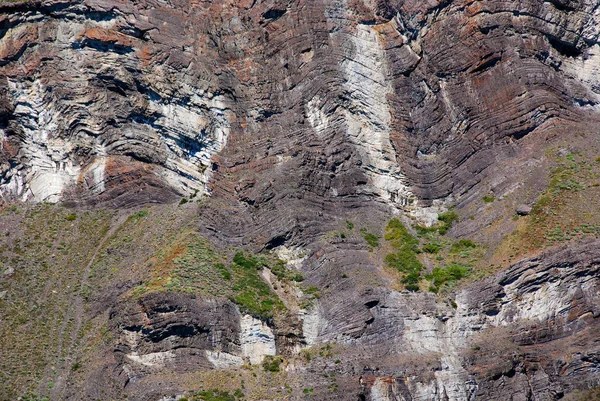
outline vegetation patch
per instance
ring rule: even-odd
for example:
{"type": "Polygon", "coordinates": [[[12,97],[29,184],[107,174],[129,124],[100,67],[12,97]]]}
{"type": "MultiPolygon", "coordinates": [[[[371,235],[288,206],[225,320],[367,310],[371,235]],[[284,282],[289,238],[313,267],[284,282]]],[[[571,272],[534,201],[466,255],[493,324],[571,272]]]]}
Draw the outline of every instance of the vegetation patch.
{"type": "Polygon", "coordinates": [[[458,281],[468,276],[477,262],[483,257],[484,250],[482,246],[469,239],[462,239],[454,241],[441,235],[440,228],[451,225],[457,218],[455,211],[440,215],[442,224],[435,227],[427,227],[415,226],[418,237],[413,236],[403,224],[397,219],[391,219],[386,228],[385,239],[394,251],[385,256],[384,263],[388,266],[402,273],[401,282],[408,291],[417,291],[422,288],[428,288],[423,285],[423,280],[429,281],[429,290],[436,293],[450,289],[458,281]],[[423,262],[426,258],[432,267],[430,273],[426,274],[423,262]]]}
{"type": "Polygon", "coordinates": [[[477,244],[472,241],[468,239],[461,239],[458,241],[453,243],[450,248],[450,253],[456,254],[464,251],[473,249],[477,247],[477,244]]]}
{"type": "Polygon", "coordinates": [[[240,388],[233,393],[216,389],[212,389],[210,390],[201,391],[193,393],[189,397],[180,398],[179,401],[235,401],[244,400],[244,395],[240,388]]]}
{"type": "Polygon", "coordinates": [[[223,256],[216,253],[207,241],[192,232],[180,236],[166,249],[159,252],[152,262],[153,268],[153,277],[146,283],[135,290],[133,296],[140,296],[150,291],[176,291],[207,294],[216,297],[229,299],[240,307],[240,311],[264,320],[270,320],[277,311],[285,310],[283,303],[269,285],[262,279],[260,272],[266,267],[281,281],[302,281],[303,277],[297,272],[287,269],[284,262],[241,252],[236,253],[228,265],[223,256]]]}
{"type": "Polygon", "coordinates": [[[273,292],[268,284],[260,277],[259,272],[265,265],[256,257],[238,252],[234,257],[231,266],[232,271],[235,278],[235,282],[232,288],[234,294],[229,298],[239,306],[242,313],[247,313],[264,320],[271,319],[276,310],[284,310],[285,308],[278,296],[273,292]]]}
{"type": "Polygon", "coordinates": [[[405,226],[397,219],[391,219],[387,226],[384,238],[395,250],[395,252],[387,254],[384,259],[385,264],[390,267],[395,269],[404,274],[402,281],[408,291],[419,291],[419,283],[424,266],[416,256],[421,252],[418,246],[420,241],[408,232],[405,226]]]}
{"type": "Polygon", "coordinates": [[[364,228],[363,227],[360,231],[367,244],[373,248],[375,248],[379,247],[379,238],[375,235],[369,232],[364,228]]]}
{"type": "Polygon", "coordinates": [[[81,279],[83,269],[88,265],[108,229],[112,212],[102,210],[80,211],[74,219],[72,210],[47,203],[43,203],[33,206],[23,204],[22,209],[8,207],[0,217],[4,227],[10,227],[10,235],[0,237],[0,275],[10,270],[0,281],[0,293],[4,294],[0,299],[0,352],[2,364],[0,371],[0,400],[43,400],[47,398],[51,389],[57,382],[53,373],[45,374],[48,366],[69,369],[74,357],[72,334],[78,342],[86,333],[84,325],[79,326],[74,322],[71,306],[84,289],[81,279]]]}
{"type": "Polygon", "coordinates": [[[432,242],[425,244],[422,248],[422,250],[426,253],[432,254],[436,254],[439,253],[442,248],[441,244],[437,242],[432,242]]]}
{"type": "Polygon", "coordinates": [[[587,155],[583,153],[573,153],[561,155],[557,152],[554,156],[555,166],[550,172],[548,184],[545,190],[541,193],[528,216],[519,218],[519,223],[515,231],[507,236],[497,252],[497,258],[501,257],[508,263],[512,262],[517,256],[530,253],[548,246],[569,241],[587,236],[596,236],[600,234],[600,216],[597,212],[598,204],[600,197],[600,164],[595,159],[596,155],[587,155]]]}
{"type": "Polygon", "coordinates": [[[267,355],[269,356],[265,356],[265,358],[262,363],[262,367],[264,371],[271,372],[275,373],[281,371],[280,366],[283,361],[284,360],[280,357],[273,356],[267,355]]]}
{"type": "Polygon", "coordinates": [[[439,235],[445,235],[449,230],[452,226],[453,223],[459,220],[457,213],[451,210],[447,212],[439,214],[438,219],[441,223],[438,228],[439,235]]]}
{"type": "Polygon", "coordinates": [[[454,262],[443,268],[437,267],[432,270],[432,273],[425,276],[428,280],[431,280],[430,291],[437,293],[443,285],[451,286],[459,280],[467,276],[470,272],[470,268],[466,265],[454,262]]]}

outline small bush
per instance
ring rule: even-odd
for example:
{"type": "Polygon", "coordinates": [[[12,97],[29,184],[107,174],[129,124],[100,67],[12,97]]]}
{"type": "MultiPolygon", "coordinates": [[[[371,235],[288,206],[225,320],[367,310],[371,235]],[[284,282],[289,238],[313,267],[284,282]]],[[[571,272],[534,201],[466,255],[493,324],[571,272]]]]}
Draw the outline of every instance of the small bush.
{"type": "Polygon", "coordinates": [[[363,237],[368,244],[372,247],[375,248],[379,247],[379,242],[378,237],[371,233],[368,233],[368,232],[364,234],[363,237]]]}
{"type": "Polygon", "coordinates": [[[465,277],[469,274],[469,268],[457,263],[453,263],[445,268],[434,268],[431,274],[427,275],[426,278],[432,281],[432,286],[429,288],[433,287],[433,292],[438,292],[443,285],[452,283],[457,281],[465,277]]]}
{"type": "Polygon", "coordinates": [[[262,366],[264,371],[273,372],[279,372],[280,370],[280,365],[282,361],[282,359],[277,357],[270,356],[266,356],[264,360],[263,361],[262,366]]]}
{"type": "Polygon", "coordinates": [[[229,281],[232,279],[232,275],[231,274],[225,265],[221,263],[216,263],[214,266],[216,270],[220,273],[222,278],[229,281]]]}
{"type": "Polygon", "coordinates": [[[304,279],[303,275],[301,273],[297,273],[293,276],[292,276],[291,280],[297,282],[302,282],[304,279]]]}
{"type": "Polygon", "coordinates": [[[76,220],[77,217],[76,214],[72,213],[68,215],[64,218],[68,221],[72,221],[76,220]]]}
{"type": "Polygon", "coordinates": [[[384,258],[384,262],[390,267],[394,268],[406,275],[401,282],[411,291],[417,291],[420,278],[420,274],[424,267],[417,257],[417,255],[420,251],[418,247],[419,241],[409,233],[405,226],[397,219],[392,219],[386,227],[385,240],[390,241],[392,246],[398,250],[394,253],[390,253],[384,258]]]}
{"type": "Polygon", "coordinates": [[[189,401],[201,401],[199,400],[208,401],[236,401],[236,397],[228,392],[224,391],[213,389],[212,390],[202,391],[195,394],[189,401]]]}
{"type": "Polygon", "coordinates": [[[231,268],[235,280],[232,288],[233,294],[230,299],[237,304],[243,313],[247,313],[263,320],[267,320],[273,317],[275,310],[283,310],[285,307],[277,295],[273,292],[268,284],[262,280],[258,272],[263,266],[262,261],[252,255],[246,256],[241,252],[239,252],[234,256],[231,268]]]}
{"type": "Polygon", "coordinates": [[[425,245],[422,248],[424,252],[431,254],[438,254],[441,249],[442,248],[440,244],[436,243],[429,243],[425,245]]]}
{"type": "Polygon", "coordinates": [[[486,195],[481,199],[486,203],[491,203],[495,201],[495,197],[491,195],[486,195]]]}
{"type": "Polygon", "coordinates": [[[430,233],[433,233],[438,231],[438,227],[436,226],[426,227],[421,225],[415,224],[413,227],[417,233],[418,236],[425,236],[430,233]]]}
{"type": "Polygon", "coordinates": [[[354,224],[350,221],[346,220],[346,226],[349,231],[350,229],[350,231],[354,229],[354,224]]]}
{"type": "Polygon", "coordinates": [[[134,213],[130,216],[130,219],[135,220],[148,216],[149,213],[148,210],[141,210],[134,213]]]}
{"type": "Polygon", "coordinates": [[[184,205],[184,204],[188,203],[189,200],[186,198],[182,198],[179,203],[179,205],[184,205]]]}
{"type": "Polygon", "coordinates": [[[258,259],[252,256],[245,257],[242,252],[238,252],[234,255],[233,262],[239,266],[245,269],[252,270],[259,270],[261,266],[258,259]]]}
{"type": "Polygon", "coordinates": [[[445,235],[449,230],[454,222],[459,220],[458,219],[458,215],[453,211],[449,211],[449,212],[438,214],[438,220],[443,223],[439,226],[438,231],[441,235],[445,235]]]}
{"type": "Polygon", "coordinates": [[[477,247],[476,243],[470,240],[466,239],[460,239],[460,240],[452,244],[451,248],[450,249],[450,253],[459,253],[463,251],[468,249],[472,249],[477,247]]]}

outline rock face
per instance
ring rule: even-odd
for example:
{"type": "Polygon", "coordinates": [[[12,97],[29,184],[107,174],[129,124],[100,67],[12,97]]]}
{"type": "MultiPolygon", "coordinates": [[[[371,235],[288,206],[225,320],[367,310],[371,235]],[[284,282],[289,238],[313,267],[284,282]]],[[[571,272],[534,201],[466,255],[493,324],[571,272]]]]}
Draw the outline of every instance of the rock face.
{"type": "MultiPolygon", "coordinates": [[[[327,345],[320,356],[335,352],[337,362],[325,358],[290,362],[285,369],[287,383],[269,382],[271,399],[368,400],[555,400],[572,391],[597,386],[600,379],[598,268],[600,261],[597,240],[568,243],[544,252],[532,251],[515,264],[504,263],[502,271],[452,290],[447,297],[399,290],[360,236],[343,237],[338,233],[349,220],[378,234],[393,215],[426,225],[437,223],[438,214],[455,206],[461,220],[449,235],[476,237],[493,252],[508,233],[512,214],[530,215],[533,204],[546,185],[551,148],[566,143],[575,150],[598,145],[600,101],[600,9],[596,1],[405,0],[191,1],[52,0],[0,3],[0,191],[3,206],[16,202],[58,202],[69,207],[122,209],[154,203],[172,204],[184,197],[199,201],[194,228],[225,252],[233,247],[290,254],[289,249],[302,250],[287,267],[302,270],[306,291],[313,287],[322,291],[307,306],[293,303],[305,295],[270,285],[298,317],[284,322],[244,315],[231,300],[186,292],[155,292],[135,299],[130,292],[134,280],[123,274],[89,301],[91,311],[107,310],[107,328],[115,340],[105,351],[111,356],[75,376],[75,370],[50,394],[53,399],[90,399],[123,396],[143,400],[181,396],[200,380],[194,374],[232,371],[247,363],[258,367],[267,356],[283,354],[292,358],[327,345]],[[481,197],[490,193],[515,205],[481,212],[481,197]]],[[[137,270],[137,260],[114,254],[115,268],[137,270]]],[[[101,315],[87,311],[80,314],[92,320],[101,315]]],[[[246,396],[261,399],[258,390],[246,396]]]]}

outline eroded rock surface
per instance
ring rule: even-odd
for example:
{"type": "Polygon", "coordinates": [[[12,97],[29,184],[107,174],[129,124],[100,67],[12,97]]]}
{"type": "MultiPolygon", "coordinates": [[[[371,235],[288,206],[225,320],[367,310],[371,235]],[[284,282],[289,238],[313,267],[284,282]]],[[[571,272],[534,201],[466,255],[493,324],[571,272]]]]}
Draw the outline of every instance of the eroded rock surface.
{"type": "MultiPolygon", "coordinates": [[[[379,234],[393,215],[411,216],[427,226],[437,222],[438,213],[454,205],[463,219],[449,235],[477,237],[492,249],[507,235],[511,215],[532,213],[516,205],[532,205],[545,186],[548,150],[561,140],[582,147],[597,140],[600,105],[600,8],[595,1],[406,0],[192,1],[51,0],[0,4],[0,193],[4,202],[59,202],[71,206],[123,208],[151,203],[175,203],[183,197],[201,201],[194,227],[217,247],[262,250],[303,249],[289,264],[303,273],[306,288],[317,287],[320,295],[294,312],[298,319],[264,321],[241,313],[233,302],[203,294],[160,292],[136,298],[131,295],[132,282],[109,284],[90,301],[90,320],[109,310],[108,329],[114,337],[105,357],[81,373],[67,373],[51,395],[56,399],[92,399],[106,396],[145,400],[182,395],[200,380],[193,374],[234,370],[248,362],[258,367],[265,357],[277,354],[300,358],[297,353],[335,343],[335,347],[319,351],[332,357],[286,364],[291,393],[283,394],[284,383],[252,384],[271,388],[272,399],[422,400],[449,401],[498,400],[557,400],[572,390],[597,386],[600,369],[598,344],[598,242],[570,243],[522,260],[495,276],[465,284],[447,297],[397,291],[359,235],[343,238],[338,234],[348,219],[379,234]],[[479,213],[478,202],[489,192],[497,199],[513,197],[514,207],[479,213]]],[[[116,264],[127,272],[136,263],[121,254],[116,264]]],[[[299,289],[290,299],[303,297],[299,289]]]]}

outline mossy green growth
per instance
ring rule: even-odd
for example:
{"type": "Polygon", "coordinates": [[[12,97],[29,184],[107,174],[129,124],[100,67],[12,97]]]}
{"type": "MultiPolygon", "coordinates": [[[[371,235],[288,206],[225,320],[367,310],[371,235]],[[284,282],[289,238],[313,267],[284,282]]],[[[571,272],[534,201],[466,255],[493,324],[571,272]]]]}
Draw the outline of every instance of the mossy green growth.
{"type": "Polygon", "coordinates": [[[70,214],[69,214],[64,218],[68,221],[73,221],[77,219],[77,218],[76,214],[72,213],[70,214]]]}
{"type": "Polygon", "coordinates": [[[232,394],[227,391],[223,391],[215,389],[210,390],[202,391],[195,393],[187,399],[190,401],[237,401],[242,399],[237,392],[232,394]]]}
{"type": "Polygon", "coordinates": [[[426,253],[432,254],[436,254],[439,253],[442,248],[442,245],[438,243],[434,242],[432,242],[425,244],[422,248],[422,250],[426,253]]]}
{"type": "Polygon", "coordinates": [[[478,245],[474,242],[470,240],[466,239],[460,239],[460,240],[452,244],[450,248],[450,253],[459,253],[466,250],[476,248],[478,245]]]}
{"type": "Polygon", "coordinates": [[[238,305],[242,313],[247,313],[263,320],[272,319],[276,311],[283,311],[285,307],[277,295],[261,277],[260,272],[265,267],[271,270],[278,278],[287,280],[300,279],[294,276],[294,272],[285,268],[284,262],[278,260],[274,262],[270,258],[238,252],[234,255],[228,267],[224,260],[224,256],[216,253],[207,241],[195,233],[188,233],[177,238],[169,248],[160,252],[156,259],[154,277],[146,283],[135,290],[132,295],[137,298],[150,291],[177,291],[195,293],[202,293],[221,298],[227,298],[238,305]]]}
{"type": "Polygon", "coordinates": [[[239,307],[241,311],[264,320],[272,319],[276,310],[281,310],[285,309],[284,305],[277,295],[272,291],[270,287],[259,275],[259,271],[263,266],[259,259],[251,255],[245,255],[239,251],[234,257],[231,267],[235,280],[232,289],[234,294],[231,298],[239,307]]]}
{"type": "Polygon", "coordinates": [[[263,370],[266,371],[275,373],[280,371],[280,366],[283,360],[279,357],[270,356],[266,356],[262,363],[263,370]]]}
{"type": "Polygon", "coordinates": [[[454,222],[459,220],[457,213],[451,210],[451,211],[446,212],[438,215],[438,219],[442,224],[438,227],[438,231],[441,235],[445,235],[449,230],[454,222]]]}
{"type": "Polygon", "coordinates": [[[363,237],[368,244],[372,247],[375,248],[379,247],[379,241],[378,237],[371,233],[368,233],[368,232],[364,234],[363,237]]]}
{"type": "Polygon", "coordinates": [[[137,220],[144,217],[148,216],[149,213],[148,210],[142,209],[144,210],[140,210],[134,213],[130,216],[129,215],[129,220],[137,220]]]}
{"type": "Polygon", "coordinates": [[[423,264],[419,261],[417,255],[422,251],[418,248],[419,240],[409,233],[405,226],[397,219],[391,219],[386,228],[384,239],[390,242],[391,246],[396,249],[396,252],[388,254],[384,259],[386,265],[399,271],[405,275],[402,281],[408,291],[418,291],[418,286],[421,276],[421,272],[424,268],[423,264]]]}
{"type": "Polygon", "coordinates": [[[430,291],[437,293],[444,285],[450,285],[461,279],[465,277],[470,273],[470,269],[466,266],[462,264],[458,263],[453,263],[444,268],[434,268],[431,274],[426,275],[425,278],[432,281],[432,285],[429,287],[430,291]]]}

